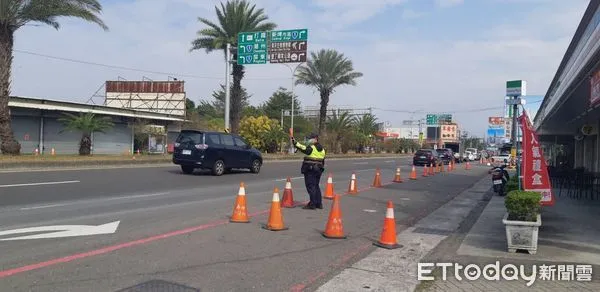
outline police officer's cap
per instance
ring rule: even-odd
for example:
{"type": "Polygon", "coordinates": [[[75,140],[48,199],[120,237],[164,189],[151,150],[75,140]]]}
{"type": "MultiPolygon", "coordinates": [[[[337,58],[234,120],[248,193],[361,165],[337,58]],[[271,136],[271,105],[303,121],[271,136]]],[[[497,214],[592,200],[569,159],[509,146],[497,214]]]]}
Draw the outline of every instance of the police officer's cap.
{"type": "Polygon", "coordinates": [[[314,133],[310,133],[311,134],[307,135],[307,138],[310,139],[318,139],[318,134],[314,133]]]}

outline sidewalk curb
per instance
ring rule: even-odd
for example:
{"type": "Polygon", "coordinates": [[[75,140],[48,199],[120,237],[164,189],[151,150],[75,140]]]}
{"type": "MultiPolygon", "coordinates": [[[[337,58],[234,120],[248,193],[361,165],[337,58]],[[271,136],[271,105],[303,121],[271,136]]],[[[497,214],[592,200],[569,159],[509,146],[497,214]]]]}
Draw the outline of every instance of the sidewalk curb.
{"type": "Polygon", "coordinates": [[[420,283],[417,279],[417,264],[455,231],[459,229],[462,223],[474,209],[478,207],[490,189],[489,178],[486,176],[445,204],[435,210],[427,216],[397,235],[398,241],[403,247],[395,250],[377,249],[369,255],[346,269],[316,290],[317,291],[414,291],[420,283]]]}

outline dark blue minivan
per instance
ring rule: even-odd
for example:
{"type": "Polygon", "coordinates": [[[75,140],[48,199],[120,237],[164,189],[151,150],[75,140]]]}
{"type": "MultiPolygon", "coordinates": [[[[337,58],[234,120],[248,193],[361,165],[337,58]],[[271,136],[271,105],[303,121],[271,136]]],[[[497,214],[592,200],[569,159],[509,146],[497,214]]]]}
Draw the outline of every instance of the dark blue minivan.
{"type": "Polygon", "coordinates": [[[261,153],[250,145],[240,136],[233,134],[217,132],[211,132],[192,130],[182,130],[174,144],[173,163],[181,166],[183,173],[190,174],[196,169],[210,169],[214,175],[219,176],[232,169],[248,169],[254,173],[259,173],[263,162],[261,153]]]}

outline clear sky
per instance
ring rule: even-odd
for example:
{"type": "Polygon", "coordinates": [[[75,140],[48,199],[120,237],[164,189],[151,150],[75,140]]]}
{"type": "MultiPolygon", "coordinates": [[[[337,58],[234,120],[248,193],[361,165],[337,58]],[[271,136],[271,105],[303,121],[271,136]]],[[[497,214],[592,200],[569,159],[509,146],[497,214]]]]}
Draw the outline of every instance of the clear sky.
{"type": "MultiPolygon", "coordinates": [[[[380,120],[399,126],[404,119],[424,117],[427,112],[451,112],[465,130],[483,135],[487,127],[487,117],[501,115],[507,79],[523,79],[528,81],[528,94],[544,95],[589,1],[584,0],[273,0],[253,0],[281,29],[309,28],[309,50],[328,48],[336,49],[354,61],[355,69],[364,73],[357,86],[341,88],[332,95],[330,105],[352,105],[358,108],[373,107],[380,120]],[[407,111],[422,111],[416,114],[402,113],[407,111]]],[[[71,19],[62,19],[62,27],[59,31],[43,26],[28,26],[19,31],[16,36],[13,87],[13,95],[86,102],[108,80],[115,80],[120,77],[130,80],[140,80],[145,77],[155,80],[166,80],[170,75],[186,81],[187,97],[195,101],[210,98],[211,92],[224,82],[223,53],[188,52],[196,30],[203,28],[196,17],[205,17],[216,21],[214,7],[220,0],[103,0],[104,9],[103,18],[110,29],[107,33],[94,25],[71,19]],[[71,62],[28,54],[22,51],[90,62],[164,73],[140,72],[71,62]]],[[[252,95],[251,103],[258,104],[264,101],[280,86],[289,87],[291,80],[290,69],[283,65],[249,65],[243,84],[252,95]]],[[[302,105],[319,105],[318,93],[311,88],[296,87],[302,105]]],[[[93,99],[101,104],[102,96],[93,99]]]]}

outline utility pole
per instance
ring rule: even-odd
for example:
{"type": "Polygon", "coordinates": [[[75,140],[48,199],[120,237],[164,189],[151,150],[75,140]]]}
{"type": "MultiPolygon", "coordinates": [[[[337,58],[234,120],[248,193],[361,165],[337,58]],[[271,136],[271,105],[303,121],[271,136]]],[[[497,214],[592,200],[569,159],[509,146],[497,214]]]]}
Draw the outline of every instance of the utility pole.
{"type": "Polygon", "coordinates": [[[228,132],[230,131],[230,77],[231,55],[231,45],[227,42],[226,49],[226,69],[225,96],[225,112],[224,117],[225,127],[225,131],[228,132]]]}

